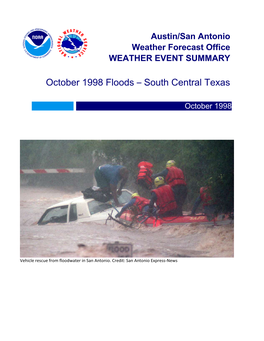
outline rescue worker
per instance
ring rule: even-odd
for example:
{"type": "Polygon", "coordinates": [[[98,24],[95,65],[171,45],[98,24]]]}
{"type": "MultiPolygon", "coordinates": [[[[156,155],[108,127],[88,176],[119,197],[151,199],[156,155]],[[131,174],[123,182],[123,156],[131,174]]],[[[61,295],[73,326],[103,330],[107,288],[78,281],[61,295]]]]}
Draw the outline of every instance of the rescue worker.
{"type": "Polygon", "coordinates": [[[136,209],[136,215],[140,214],[143,212],[147,212],[149,207],[150,200],[146,199],[147,198],[142,197],[137,193],[133,193],[131,197],[131,200],[124,206],[123,206],[121,210],[115,217],[118,218],[123,214],[123,212],[132,207],[135,207],[136,209]]]}
{"type": "Polygon", "coordinates": [[[208,187],[201,187],[200,189],[200,193],[195,202],[192,210],[191,215],[194,216],[197,209],[201,202],[202,204],[203,202],[203,210],[209,220],[210,220],[214,219],[217,215],[217,208],[215,202],[214,203],[210,194],[210,186],[206,186],[208,187]]]}
{"type": "Polygon", "coordinates": [[[182,208],[187,196],[187,188],[185,179],[182,170],[176,167],[175,165],[175,161],[173,160],[169,160],[166,165],[166,169],[161,172],[154,175],[153,176],[155,177],[160,176],[164,177],[166,183],[171,186],[172,189],[174,193],[175,199],[177,203],[177,216],[181,216],[183,215],[182,208]]]}
{"type": "Polygon", "coordinates": [[[114,165],[106,164],[98,167],[95,171],[94,175],[97,182],[97,185],[103,193],[112,194],[114,201],[115,205],[118,207],[122,206],[119,202],[117,196],[122,194],[122,189],[124,186],[128,178],[129,172],[127,168],[123,166],[119,165],[114,165]],[[117,191],[117,186],[119,182],[120,181],[121,181],[119,189],[117,191]]]}
{"type": "Polygon", "coordinates": [[[156,188],[151,191],[151,198],[148,211],[149,213],[153,213],[154,203],[156,203],[158,211],[158,215],[161,217],[170,216],[175,216],[176,214],[177,205],[174,194],[172,188],[168,185],[166,185],[163,177],[160,176],[155,178],[154,183],[154,184],[156,188]]]}
{"type": "Polygon", "coordinates": [[[145,161],[143,161],[138,164],[139,171],[137,177],[136,182],[138,186],[138,192],[141,196],[150,198],[150,192],[149,192],[152,188],[153,181],[152,176],[153,172],[151,168],[154,166],[149,162],[145,161]]]}

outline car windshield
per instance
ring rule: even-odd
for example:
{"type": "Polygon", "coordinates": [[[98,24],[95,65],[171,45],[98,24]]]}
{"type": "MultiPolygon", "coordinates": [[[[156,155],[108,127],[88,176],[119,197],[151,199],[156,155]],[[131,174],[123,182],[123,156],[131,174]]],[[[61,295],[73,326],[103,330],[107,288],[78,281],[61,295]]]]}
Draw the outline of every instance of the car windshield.
{"type": "Polygon", "coordinates": [[[118,200],[121,205],[125,204],[129,202],[131,198],[131,193],[127,192],[128,191],[123,191],[121,195],[118,198],[118,200]]]}
{"type": "Polygon", "coordinates": [[[40,225],[42,225],[50,223],[66,223],[67,221],[68,204],[63,206],[57,207],[48,209],[43,215],[40,219],[38,223],[40,225]]]}
{"type": "Polygon", "coordinates": [[[99,201],[94,200],[89,202],[88,203],[88,207],[91,215],[101,212],[110,208],[112,208],[112,205],[108,203],[99,202],[99,201]]]}
{"type": "MultiPolygon", "coordinates": [[[[88,202],[88,207],[91,215],[102,212],[114,206],[114,201],[113,199],[106,203],[105,203],[98,201],[95,200],[88,202]]],[[[118,198],[118,200],[121,205],[125,204],[130,201],[131,197],[131,193],[127,192],[128,191],[123,191],[121,195],[118,198]]]]}

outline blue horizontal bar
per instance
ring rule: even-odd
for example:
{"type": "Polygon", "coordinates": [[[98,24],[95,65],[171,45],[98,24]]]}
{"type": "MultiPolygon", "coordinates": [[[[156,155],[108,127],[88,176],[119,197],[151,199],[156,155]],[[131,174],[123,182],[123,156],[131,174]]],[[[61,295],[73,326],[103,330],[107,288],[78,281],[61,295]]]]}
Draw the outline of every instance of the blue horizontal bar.
{"type": "Polygon", "coordinates": [[[74,102],[32,102],[32,111],[73,111],[74,109],[74,102]]]}
{"type": "Polygon", "coordinates": [[[184,111],[203,110],[207,111],[224,110],[232,110],[232,102],[223,101],[221,102],[165,102],[94,102],[76,102],[76,111],[110,111],[114,110],[116,111],[120,110],[125,111],[131,110],[136,111],[179,111],[186,110],[184,111]]]}

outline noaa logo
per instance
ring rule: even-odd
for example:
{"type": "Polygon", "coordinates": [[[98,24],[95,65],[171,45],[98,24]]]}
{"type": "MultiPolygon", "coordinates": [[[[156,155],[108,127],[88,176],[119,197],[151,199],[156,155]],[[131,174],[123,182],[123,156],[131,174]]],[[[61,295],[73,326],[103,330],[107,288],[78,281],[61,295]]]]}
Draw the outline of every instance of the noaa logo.
{"type": "Polygon", "coordinates": [[[83,33],[79,30],[74,29],[70,29],[63,32],[63,35],[59,36],[57,44],[59,51],[63,57],[74,58],[81,57],[85,52],[87,48],[88,43],[87,42],[87,38],[85,38],[83,33]]]}
{"type": "Polygon", "coordinates": [[[48,32],[42,29],[33,29],[25,35],[23,42],[23,47],[25,52],[30,56],[34,58],[42,58],[48,55],[50,52],[53,46],[53,42],[51,37],[48,32]]]}

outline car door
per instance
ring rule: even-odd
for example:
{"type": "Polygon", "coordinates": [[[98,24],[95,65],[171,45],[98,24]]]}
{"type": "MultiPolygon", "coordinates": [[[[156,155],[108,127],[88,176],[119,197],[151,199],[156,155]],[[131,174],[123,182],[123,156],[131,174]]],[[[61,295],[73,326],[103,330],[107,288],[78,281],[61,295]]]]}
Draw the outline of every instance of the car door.
{"type": "Polygon", "coordinates": [[[108,215],[108,213],[110,213],[113,208],[111,204],[107,203],[100,202],[95,200],[90,200],[92,201],[87,202],[88,209],[90,214],[89,221],[94,221],[103,220],[107,219],[108,215]]]}
{"type": "Polygon", "coordinates": [[[52,207],[54,208],[47,209],[40,219],[38,223],[39,225],[43,225],[51,223],[65,223],[69,220],[67,219],[68,215],[68,210],[69,206],[67,205],[61,205],[63,206],[52,207]]]}

